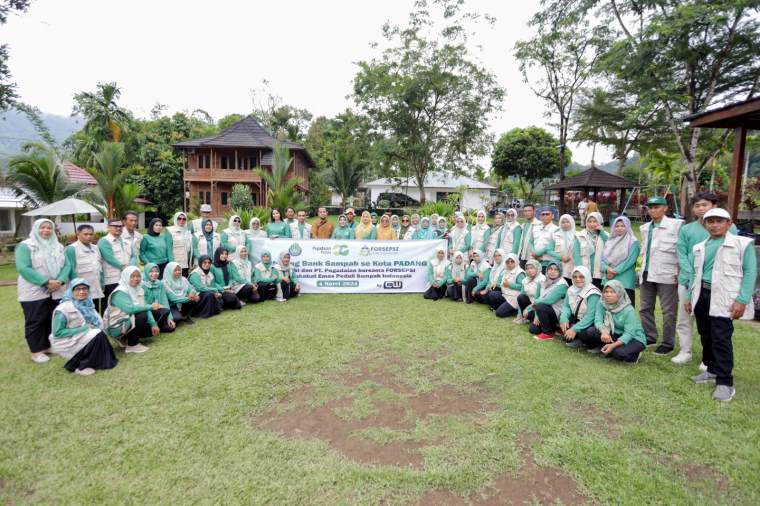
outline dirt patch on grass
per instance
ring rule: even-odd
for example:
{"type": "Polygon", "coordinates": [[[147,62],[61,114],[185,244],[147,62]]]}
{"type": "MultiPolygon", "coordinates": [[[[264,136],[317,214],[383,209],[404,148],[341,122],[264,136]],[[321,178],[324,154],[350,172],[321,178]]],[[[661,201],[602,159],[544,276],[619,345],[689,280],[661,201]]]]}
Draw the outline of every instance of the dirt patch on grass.
{"type": "Polygon", "coordinates": [[[427,492],[421,497],[419,504],[423,506],[444,505],[479,505],[492,506],[508,504],[522,505],[527,504],[555,504],[559,503],[567,505],[587,503],[587,499],[581,494],[575,481],[559,468],[537,465],[530,446],[540,440],[536,434],[524,433],[517,439],[517,445],[520,450],[522,462],[517,474],[504,474],[495,478],[489,486],[464,498],[446,490],[437,489],[427,492]]]}
{"type": "Polygon", "coordinates": [[[375,354],[366,356],[348,365],[345,372],[331,378],[331,387],[348,393],[315,406],[315,399],[319,399],[319,392],[312,386],[305,386],[290,393],[268,412],[254,418],[253,425],[260,429],[276,432],[286,437],[323,440],[331,447],[349,458],[365,464],[395,466],[409,468],[421,468],[424,463],[421,448],[441,444],[441,439],[426,439],[414,436],[417,424],[435,416],[450,416],[462,418],[481,419],[495,407],[482,391],[464,393],[448,386],[439,386],[425,392],[418,392],[404,382],[402,375],[407,366],[403,359],[392,355],[375,354]],[[379,437],[368,437],[375,430],[379,437]]]}
{"type": "Polygon", "coordinates": [[[715,496],[719,493],[724,494],[730,492],[730,482],[729,478],[718,471],[708,466],[704,465],[689,463],[682,456],[677,454],[667,455],[654,455],[652,451],[648,449],[644,452],[652,456],[654,461],[663,466],[674,470],[676,476],[684,476],[687,483],[707,492],[711,496],[715,496]]]}
{"type": "Polygon", "coordinates": [[[598,407],[590,405],[579,404],[577,405],[567,406],[566,410],[570,412],[573,416],[580,418],[585,427],[593,432],[604,435],[611,439],[618,439],[622,434],[622,424],[620,418],[614,414],[598,407]]]}

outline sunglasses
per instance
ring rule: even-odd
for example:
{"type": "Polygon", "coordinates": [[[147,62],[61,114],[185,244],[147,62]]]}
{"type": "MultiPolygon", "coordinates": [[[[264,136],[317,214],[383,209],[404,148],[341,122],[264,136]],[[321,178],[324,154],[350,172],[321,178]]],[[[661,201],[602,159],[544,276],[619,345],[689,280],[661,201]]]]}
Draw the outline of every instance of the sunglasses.
{"type": "Polygon", "coordinates": [[[553,216],[553,213],[547,212],[543,212],[545,213],[541,213],[541,216],[553,216]]]}
{"type": "Polygon", "coordinates": [[[186,218],[182,217],[178,217],[177,220],[178,221],[186,221],[186,218]]]}
{"type": "Polygon", "coordinates": [[[119,224],[109,224],[110,227],[119,228],[123,228],[123,225],[119,224]]]}
{"type": "Polygon", "coordinates": [[[240,223],[241,220],[237,219],[234,219],[233,222],[236,223],[240,223]]]}

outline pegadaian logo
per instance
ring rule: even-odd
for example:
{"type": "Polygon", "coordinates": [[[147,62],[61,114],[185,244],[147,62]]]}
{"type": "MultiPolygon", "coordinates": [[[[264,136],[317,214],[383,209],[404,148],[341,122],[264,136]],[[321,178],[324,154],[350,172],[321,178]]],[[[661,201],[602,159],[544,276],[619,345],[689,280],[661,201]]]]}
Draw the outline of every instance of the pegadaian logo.
{"type": "Polygon", "coordinates": [[[342,244],[336,244],[332,246],[332,254],[335,256],[348,256],[349,254],[349,250],[348,245],[342,244]]]}
{"type": "Polygon", "coordinates": [[[288,250],[289,254],[293,257],[297,257],[301,255],[302,253],[302,249],[298,243],[292,243],[288,250]]]}

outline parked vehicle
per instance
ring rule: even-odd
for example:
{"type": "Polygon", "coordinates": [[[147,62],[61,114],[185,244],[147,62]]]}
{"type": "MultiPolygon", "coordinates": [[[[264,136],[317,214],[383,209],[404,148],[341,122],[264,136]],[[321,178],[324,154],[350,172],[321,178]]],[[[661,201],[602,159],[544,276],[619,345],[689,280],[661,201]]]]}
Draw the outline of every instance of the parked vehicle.
{"type": "Polygon", "coordinates": [[[381,201],[387,201],[392,208],[397,208],[416,207],[420,205],[419,201],[402,193],[397,193],[387,192],[379,194],[375,204],[381,201]]]}

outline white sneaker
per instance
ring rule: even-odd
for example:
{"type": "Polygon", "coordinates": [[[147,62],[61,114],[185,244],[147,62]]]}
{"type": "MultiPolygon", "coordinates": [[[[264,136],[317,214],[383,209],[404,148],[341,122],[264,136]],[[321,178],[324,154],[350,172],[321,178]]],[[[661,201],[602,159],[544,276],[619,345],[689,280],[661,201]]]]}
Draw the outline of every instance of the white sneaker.
{"type": "Polygon", "coordinates": [[[50,358],[43,352],[36,354],[31,355],[31,360],[36,363],[41,364],[46,363],[50,361],[50,358]]]}
{"type": "Polygon", "coordinates": [[[142,353],[147,352],[149,348],[146,346],[138,343],[137,345],[131,346],[127,346],[125,350],[126,353],[142,353]]]}
{"type": "Polygon", "coordinates": [[[75,369],[74,373],[81,376],[88,376],[92,375],[96,373],[95,369],[92,368],[78,369],[79,368],[75,369]]]}
{"type": "Polygon", "coordinates": [[[277,297],[275,300],[278,302],[286,302],[287,299],[281,297],[277,297]]]}
{"type": "Polygon", "coordinates": [[[703,372],[706,372],[708,368],[707,367],[702,361],[699,366],[699,370],[703,372]]]}
{"type": "Polygon", "coordinates": [[[692,358],[692,354],[689,352],[685,352],[681,351],[675,356],[670,360],[675,364],[684,364],[690,362],[692,358]]]}

